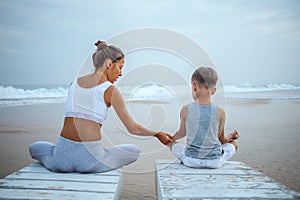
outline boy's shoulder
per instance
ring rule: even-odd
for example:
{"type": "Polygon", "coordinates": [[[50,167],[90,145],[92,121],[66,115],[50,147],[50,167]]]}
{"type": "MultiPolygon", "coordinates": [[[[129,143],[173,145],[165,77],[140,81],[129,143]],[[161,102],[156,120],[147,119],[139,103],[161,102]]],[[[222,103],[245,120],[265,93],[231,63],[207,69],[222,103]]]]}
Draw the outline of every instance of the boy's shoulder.
{"type": "Polygon", "coordinates": [[[183,108],[180,109],[184,110],[182,109],[188,110],[190,108],[194,107],[196,104],[194,102],[190,102],[192,103],[189,103],[181,107],[183,108]]]}
{"type": "Polygon", "coordinates": [[[188,111],[188,105],[184,105],[184,107],[183,105],[180,111],[180,114],[181,118],[186,118],[188,111]]]}
{"type": "Polygon", "coordinates": [[[220,108],[222,107],[217,107],[218,111],[218,115],[219,119],[225,119],[226,118],[226,114],[224,110],[225,109],[220,108]]]}
{"type": "Polygon", "coordinates": [[[218,106],[215,107],[217,108],[219,112],[225,112],[224,109],[218,106]]]}
{"type": "Polygon", "coordinates": [[[188,108],[189,104],[182,106],[181,110],[181,114],[183,112],[187,113],[188,112],[188,108]]]}

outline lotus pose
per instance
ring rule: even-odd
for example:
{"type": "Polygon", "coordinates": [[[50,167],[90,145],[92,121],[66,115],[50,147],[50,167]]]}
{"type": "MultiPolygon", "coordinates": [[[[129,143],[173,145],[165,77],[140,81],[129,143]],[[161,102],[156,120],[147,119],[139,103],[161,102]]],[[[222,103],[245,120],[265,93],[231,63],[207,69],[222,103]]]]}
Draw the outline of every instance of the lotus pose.
{"type": "Polygon", "coordinates": [[[216,85],[218,77],[214,69],[205,67],[201,67],[194,71],[191,79],[192,85],[192,94],[194,102],[185,106],[181,109],[180,116],[181,123],[179,129],[171,139],[176,140],[187,136],[187,146],[185,146],[176,142],[171,142],[167,145],[171,147],[172,153],[181,160],[183,164],[189,167],[200,168],[218,168],[222,166],[226,160],[230,159],[235,153],[238,147],[236,142],[234,140],[238,139],[239,135],[236,130],[225,138],[224,133],[224,126],[226,117],[224,110],[212,104],[211,97],[216,91],[216,85]]]}
{"type": "Polygon", "coordinates": [[[69,89],[63,128],[55,146],[49,142],[36,142],[29,147],[30,155],[35,159],[39,161],[47,168],[52,171],[59,172],[103,172],[118,168],[136,161],[140,153],[139,147],[133,144],[128,144],[118,145],[111,148],[104,148],[102,144],[101,128],[107,116],[108,109],[112,106],[127,129],[132,134],[143,136],[156,136],[162,143],[166,144],[172,141],[169,135],[166,133],[149,130],[136,123],[126,109],[122,96],[116,86],[112,85],[122,74],[122,70],[124,62],[124,54],[120,49],[114,46],[108,45],[105,42],[99,41],[95,44],[98,48],[92,56],[93,62],[95,68],[95,72],[75,79],[69,89]]]}

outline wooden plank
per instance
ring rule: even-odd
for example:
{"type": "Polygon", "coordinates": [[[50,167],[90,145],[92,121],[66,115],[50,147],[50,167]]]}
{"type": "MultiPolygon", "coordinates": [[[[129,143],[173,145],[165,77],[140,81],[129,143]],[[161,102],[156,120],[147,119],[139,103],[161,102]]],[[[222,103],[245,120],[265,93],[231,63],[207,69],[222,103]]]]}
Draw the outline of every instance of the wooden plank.
{"type": "MultiPolygon", "coordinates": [[[[236,188],[238,189],[218,188],[193,188],[185,189],[187,188],[182,189],[181,187],[177,188],[164,188],[163,186],[163,191],[165,191],[163,194],[164,197],[161,199],[179,199],[177,198],[186,199],[195,198],[200,199],[207,198],[234,199],[232,198],[239,199],[296,199],[294,195],[288,193],[284,190],[278,190],[262,189],[256,190],[248,189],[244,189],[236,188]]],[[[162,198],[157,198],[160,199],[162,198]]]]}
{"type": "Polygon", "coordinates": [[[61,200],[59,199],[68,200],[85,200],[83,199],[92,200],[103,200],[114,199],[114,194],[110,193],[97,193],[87,192],[67,191],[63,191],[45,190],[17,189],[12,189],[0,188],[0,199],[6,200],[13,199],[21,199],[42,200],[61,200]]]}
{"type": "Polygon", "coordinates": [[[280,185],[276,182],[270,182],[269,178],[265,176],[241,176],[231,175],[233,176],[227,175],[228,176],[220,175],[208,175],[192,176],[194,177],[183,175],[177,175],[167,176],[161,175],[161,184],[165,187],[171,187],[175,184],[179,182],[189,182],[188,186],[191,187],[213,187],[220,188],[224,187],[225,182],[227,186],[227,188],[242,188],[246,189],[250,188],[253,189],[257,188],[264,189],[266,188],[281,189],[281,185],[280,185]]]}
{"type": "Polygon", "coordinates": [[[199,169],[189,168],[181,164],[177,161],[165,160],[156,160],[156,185],[158,200],[169,199],[251,199],[255,198],[274,199],[300,199],[300,194],[292,190],[257,171],[247,166],[243,163],[234,161],[228,161],[222,168],[216,169],[199,169]]]}
{"type": "Polygon", "coordinates": [[[113,170],[108,172],[100,173],[56,173],[48,170],[39,163],[34,163],[16,172],[11,174],[0,180],[0,199],[90,199],[88,200],[97,199],[119,199],[122,189],[123,175],[121,170],[113,170]]]}
{"type": "Polygon", "coordinates": [[[8,179],[4,179],[0,181],[1,188],[6,188],[27,189],[40,189],[53,190],[74,191],[98,192],[110,193],[114,193],[117,187],[117,184],[93,182],[89,183],[90,182],[75,182],[63,181],[35,180],[28,180],[8,179]]]}
{"type": "Polygon", "coordinates": [[[215,169],[201,169],[201,170],[194,168],[182,167],[183,165],[176,163],[172,163],[174,164],[157,164],[157,169],[159,169],[162,173],[170,171],[175,174],[192,174],[196,175],[205,174],[212,174],[210,173],[217,174],[227,174],[232,175],[230,174],[243,175],[249,175],[247,174],[256,175],[261,175],[263,174],[259,172],[250,167],[243,165],[238,165],[234,164],[225,165],[221,168],[215,169]]]}
{"type": "Polygon", "coordinates": [[[119,199],[121,195],[121,193],[123,189],[123,173],[121,173],[119,177],[119,181],[117,185],[117,187],[114,193],[113,200],[119,200],[119,199]]]}
{"type": "MultiPolygon", "coordinates": [[[[43,166],[43,165],[37,162],[36,162],[34,163],[33,163],[19,170],[19,172],[28,172],[45,173],[54,173],[43,166]]],[[[122,171],[117,169],[115,170],[114,170],[106,172],[99,173],[95,173],[93,174],[97,176],[98,174],[102,176],[106,175],[110,176],[112,175],[119,176],[121,172],[122,171]]]]}
{"type": "Polygon", "coordinates": [[[88,182],[109,183],[116,183],[120,180],[118,176],[104,176],[92,174],[86,174],[66,173],[55,173],[53,172],[48,174],[38,173],[30,173],[16,172],[12,174],[5,177],[5,179],[18,179],[22,180],[26,179],[31,180],[46,180],[61,181],[88,182]]]}

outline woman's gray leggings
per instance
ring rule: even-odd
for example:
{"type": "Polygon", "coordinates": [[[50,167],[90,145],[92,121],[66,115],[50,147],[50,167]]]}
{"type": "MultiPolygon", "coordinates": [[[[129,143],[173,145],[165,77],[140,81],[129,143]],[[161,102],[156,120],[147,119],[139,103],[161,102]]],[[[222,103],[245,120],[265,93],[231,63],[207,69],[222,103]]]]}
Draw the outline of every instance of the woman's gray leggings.
{"type": "Polygon", "coordinates": [[[102,141],[82,142],[78,142],[70,140],[60,136],[57,141],[56,145],[49,142],[36,142],[32,144],[29,148],[30,153],[33,159],[40,161],[45,167],[52,171],[59,172],[74,172],[87,173],[102,172],[112,170],[129,164],[137,160],[140,153],[140,150],[138,146],[132,144],[128,144],[118,145],[111,148],[104,149],[102,145],[102,141]]]}

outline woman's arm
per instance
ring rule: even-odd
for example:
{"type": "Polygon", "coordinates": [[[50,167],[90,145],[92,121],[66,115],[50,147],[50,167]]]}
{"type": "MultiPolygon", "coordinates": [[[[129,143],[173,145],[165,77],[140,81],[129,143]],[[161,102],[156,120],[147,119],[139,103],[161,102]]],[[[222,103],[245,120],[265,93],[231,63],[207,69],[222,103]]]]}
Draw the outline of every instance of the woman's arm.
{"type": "Polygon", "coordinates": [[[108,105],[111,104],[124,125],[131,134],[145,136],[153,136],[157,134],[157,132],[150,130],[147,129],[135,122],[130,114],[127,110],[122,96],[119,90],[114,86],[110,86],[106,91],[104,95],[105,100],[108,105]]]}
{"type": "Polygon", "coordinates": [[[182,107],[180,114],[180,125],[179,129],[174,135],[172,138],[173,140],[177,140],[182,138],[186,136],[186,127],[185,123],[187,114],[187,106],[183,106],[185,107],[182,107]]]}

